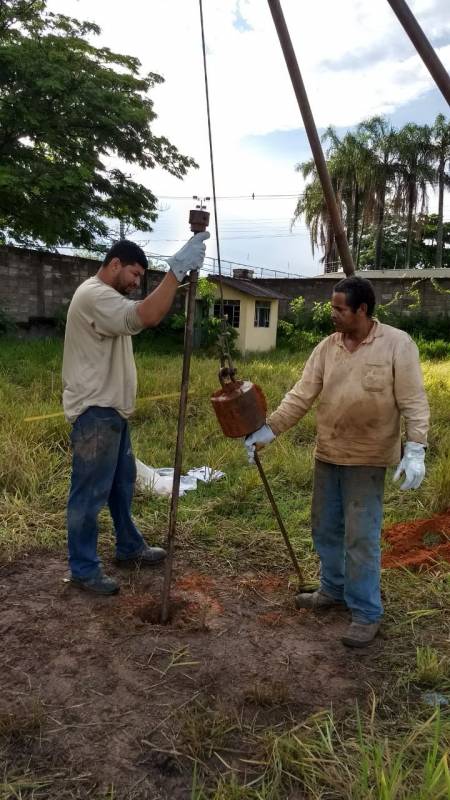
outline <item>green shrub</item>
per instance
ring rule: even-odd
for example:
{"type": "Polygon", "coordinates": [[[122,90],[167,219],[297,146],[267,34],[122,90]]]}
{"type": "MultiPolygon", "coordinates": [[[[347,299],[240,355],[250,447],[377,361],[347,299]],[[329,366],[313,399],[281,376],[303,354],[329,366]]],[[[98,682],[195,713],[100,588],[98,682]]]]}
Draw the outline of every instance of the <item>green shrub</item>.
{"type": "Polygon", "coordinates": [[[8,334],[13,333],[16,328],[16,324],[12,318],[6,310],[0,308],[0,335],[8,334]]]}
{"type": "Polygon", "coordinates": [[[55,325],[56,329],[60,332],[65,332],[67,321],[67,316],[69,305],[69,303],[66,303],[59,306],[54,315],[55,325]]]}
{"type": "Polygon", "coordinates": [[[329,334],[333,332],[334,328],[331,319],[332,306],[330,301],[324,302],[319,302],[315,301],[313,305],[312,314],[312,324],[313,322],[312,331],[318,333],[329,334]]]}
{"type": "Polygon", "coordinates": [[[312,309],[306,309],[304,297],[300,296],[291,300],[290,307],[291,316],[289,320],[280,320],[278,324],[278,345],[287,347],[293,350],[302,350],[315,346],[326,335],[330,334],[333,330],[331,319],[331,302],[314,302],[312,309]]]}
{"type": "MultiPolygon", "coordinates": [[[[220,355],[219,338],[222,331],[221,321],[218,317],[206,316],[201,320],[200,327],[201,335],[200,340],[201,342],[200,347],[201,351],[208,353],[210,355],[220,355]]],[[[238,330],[227,324],[225,334],[227,338],[228,349],[231,356],[236,356],[238,352],[236,343],[238,335],[238,330]]]]}
{"type": "Polygon", "coordinates": [[[418,338],[417,343],[420,354],[422,358],[427,358],[433,360],[450,358],[450,341],[445,341],[441,339],[438,339],[434,341],[428,341],[418,338]]]}
{"type": "Polygon", "coordinates": [[[450,316],[442,313],[431,316],[425,314],[419,310],[414,310],[408,313],[392,310],[386,306],[381,305],[376,307],[375,316],[382,322],[405,331],[416,339],[420,339],[431,341],[438,339],[445,340],[449,340],[450,326],[450,316]]]}

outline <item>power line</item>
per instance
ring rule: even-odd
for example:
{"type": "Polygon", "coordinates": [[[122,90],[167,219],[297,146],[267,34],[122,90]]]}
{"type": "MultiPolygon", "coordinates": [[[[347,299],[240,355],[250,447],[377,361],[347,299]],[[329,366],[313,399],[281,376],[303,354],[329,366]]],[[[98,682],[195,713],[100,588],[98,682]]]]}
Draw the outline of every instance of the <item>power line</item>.
{"type": "MultiPolygon", "coordinates": [[[[299,198],[303,196],[302,192],[292,194],[284,194],[280,193],[270,194],[252,194],[228,196],[217,196],[217,200],[240,199],[254,200],[267,199],[282,199],[299,198]]],[[[186,196],[172,196],[158,195],[156,199],[167,200],[192,200],[192,195],[186,196]]]]}
{"type": "MultiPolygon", "coordinates": [[[[309,234],[296,234],[283,233],[279,234],[259,234],[253,235],[231,236],[221,236],[220,241],[239,240],[268,239],[273,238],[309,238],[309,234]]],[[[154,242],[165,242],[174,243],[185,242],[187,239],[175,239],[153,238],[147,241],[154,242]]]]}

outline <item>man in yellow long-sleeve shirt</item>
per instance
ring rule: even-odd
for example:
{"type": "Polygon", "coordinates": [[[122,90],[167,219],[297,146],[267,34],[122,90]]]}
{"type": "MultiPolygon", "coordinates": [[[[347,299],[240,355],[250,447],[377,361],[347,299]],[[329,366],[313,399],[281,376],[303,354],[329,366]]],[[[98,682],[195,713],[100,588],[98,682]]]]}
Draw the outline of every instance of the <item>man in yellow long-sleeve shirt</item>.
{"type": "Polygon", "coordinates": [[[320,588],[312,594],[299,594],[296,598],[297,608],[325,608],[345,604],[352,612],[352,622],[342,641],[348,646],[363,647],[372,641],[378,631],[383,612],[380,589],[380,541],[385,473],[388,466],[399,464],[395,480],[404,472],[406,477],[401,489],[418,488],[424,476],[429,410],[424,388],[417,347],[407,333],[374,320],[375,295],[370,281],[357,277],[341,280],[334,288],[332,299],[332,318],[336,331],[317,346],[307,361],[301,378],[287,394],[263,427],[247,438],[245,444],[251,462],[254,449],[263,446],[294,425],[306,414],[318,396],[314,484],[312,507],[312,536],[321,564],[320,588]],[[406,426],[406,446],[401,460],[401,416],[406,426]]]}

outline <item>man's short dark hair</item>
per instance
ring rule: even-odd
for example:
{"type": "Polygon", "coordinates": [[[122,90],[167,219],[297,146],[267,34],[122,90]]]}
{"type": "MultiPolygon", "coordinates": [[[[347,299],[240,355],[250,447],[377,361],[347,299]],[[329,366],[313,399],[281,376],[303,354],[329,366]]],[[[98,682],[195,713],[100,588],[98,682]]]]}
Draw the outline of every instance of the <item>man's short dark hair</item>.
{"type": "Polygon", "coordinates": [[[356,276],[351,276],[340,281],[335,285],[333,291],[345,294],[347,305],[351,307],[354,314],[364,302],[367,306],[367,316],[371,317],[375,307],[375,293],[372,285],[369,280],[356,276]]]}
{"type": "Polygon", "coordinates": [[[148,260],[143,250],[135,243],[129,240],[123,239],[114,243],[105,256],[102,266],[106,267],[114,258],[118,258],[124,267],[130,265],[137,263],[145,269],[148,269],[148,260]]]}

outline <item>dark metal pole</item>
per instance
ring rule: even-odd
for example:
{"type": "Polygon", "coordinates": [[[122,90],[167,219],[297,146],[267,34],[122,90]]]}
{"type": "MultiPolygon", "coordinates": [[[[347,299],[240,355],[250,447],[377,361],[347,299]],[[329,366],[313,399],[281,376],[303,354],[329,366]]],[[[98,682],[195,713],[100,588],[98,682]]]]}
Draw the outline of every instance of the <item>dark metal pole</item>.
{"type": "Polygon", "coordinates": [[[449,75],[410,9],[405,0],[387,0],[426,66],[438,87],[449,105],[450,105],[450,77],[449,75]]]}
{"type": "Polygon", "coordinates": [[[185,424],[188,395],[190,366],[193,344],[196,290],[198,279],[198,271],[194,270],[190,273],[184,348],[183,363],[179,407],[178,425],[176,447],[173,482],[167,543],[167,556],[165,564],[165,570],[161,609],[161,623],[166,624],[169,617],[169,606],[176,528],[182,460],[184,442],[185,424]]]}
{"type": "Polygon", "coordinates": [[[303,584],[304,580],[298,561],[293,549],[287,532],[277,506],[258,455],[258,454],[255,448],[254,455],[254,460],[257,467],[266,492],[279,526],[281,532],[288,550],[295,570],[298,577],[300,586],[303,584]]]}
{"type": "Polygon", "coordinates": [[[320,141],[306,91],[279,0],[268,0],[269,5],[297,100],[318,172],[331,221],[339,254],[344,272],[348,276],[355,272],[353,261],[337,203],[320,141]]]}

